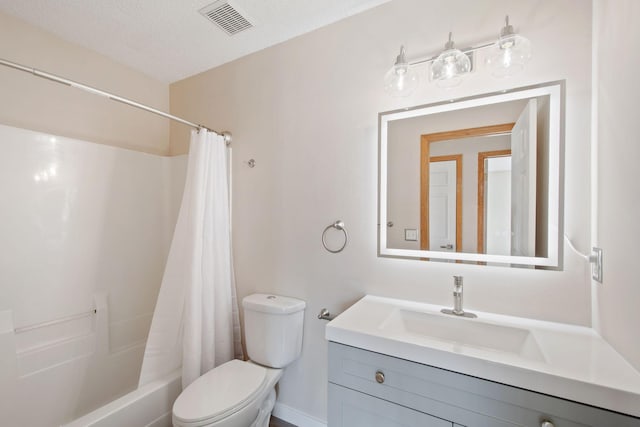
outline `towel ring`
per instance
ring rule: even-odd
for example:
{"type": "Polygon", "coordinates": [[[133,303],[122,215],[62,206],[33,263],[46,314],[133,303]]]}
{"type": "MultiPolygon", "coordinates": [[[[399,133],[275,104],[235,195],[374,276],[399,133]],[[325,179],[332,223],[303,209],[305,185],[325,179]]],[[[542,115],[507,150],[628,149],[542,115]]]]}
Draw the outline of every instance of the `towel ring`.
{"type": "Polygon", "coordinates": [[[344,221],[339,220],[331,224],[325,228],[322,234],[322,243],[324,247],[328,252],[333,253],[338,253],[342,251],[346,246],[348,242],[348,235],[346,230],[344,227],[344,221]],[[327,232],[330,228],[334,228],[343,232],[344,236],[344,242],[342,246],[338,249],[334,250],[329,248],[326,243],[325,236],[327,232]]]}

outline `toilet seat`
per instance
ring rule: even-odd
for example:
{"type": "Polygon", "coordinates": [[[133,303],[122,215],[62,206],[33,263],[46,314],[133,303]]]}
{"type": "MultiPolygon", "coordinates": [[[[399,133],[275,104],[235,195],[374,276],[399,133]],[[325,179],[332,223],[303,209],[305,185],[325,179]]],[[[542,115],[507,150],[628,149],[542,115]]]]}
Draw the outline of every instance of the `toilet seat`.
{"type": "Polygon", "coordinates": [[[267,368],[238,360],[232,360],[209,371],[190,384],[180,395],[175,402],[173,408],[173,418],[182,425],[190,425],[194,426],[210,424],[225,418],[252,402],[253,398],[263,390],[267,382],[267,368]]]}

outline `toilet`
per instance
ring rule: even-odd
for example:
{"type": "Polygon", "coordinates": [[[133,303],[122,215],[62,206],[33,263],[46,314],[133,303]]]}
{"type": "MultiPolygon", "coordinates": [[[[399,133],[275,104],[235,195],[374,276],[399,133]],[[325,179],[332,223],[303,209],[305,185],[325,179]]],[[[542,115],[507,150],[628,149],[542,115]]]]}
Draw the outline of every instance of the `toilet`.
{"type": "Polygon", "coordinates": [[[207,372],[184,389],[174,403],[172,419],[174,427],[268,427],[269,419],[276,399],[275,386],[282,375],[284,368],[299,357],[301,353],[305,302],[294,298],[264,294],[254,294],[244,298],[242,302],[244,313],[245,339],[249,361],[232,360],[207,372]]]}

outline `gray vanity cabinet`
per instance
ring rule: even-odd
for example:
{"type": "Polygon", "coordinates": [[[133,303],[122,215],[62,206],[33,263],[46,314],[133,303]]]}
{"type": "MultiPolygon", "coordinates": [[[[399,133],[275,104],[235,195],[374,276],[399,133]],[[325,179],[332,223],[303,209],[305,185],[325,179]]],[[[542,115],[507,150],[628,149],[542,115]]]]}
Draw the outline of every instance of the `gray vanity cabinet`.
{"type": "Polygon", "coordinates": [[[640,419],[573,402],[413,362],[332,342],[329,342],[328,427],[515,427],[578,427],[582,426],[615,427],[640,426],[640,419]]]}
{"type": "Polygon", "coordinates": [[[329,407],[334,411],[329,420],[329,426],[360,427],[403,427],[408,426],[441,427],[453,427],[452,422],[448,421],[399,405],[372,396],[330,383],[329,388],[329,407]]]}

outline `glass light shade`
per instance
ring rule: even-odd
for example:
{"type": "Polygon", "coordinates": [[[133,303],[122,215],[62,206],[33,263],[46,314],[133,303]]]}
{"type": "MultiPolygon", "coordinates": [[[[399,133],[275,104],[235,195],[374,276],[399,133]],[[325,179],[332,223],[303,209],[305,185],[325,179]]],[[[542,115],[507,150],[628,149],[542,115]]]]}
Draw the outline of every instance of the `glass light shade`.
{"type": "Polygon", "coordinates": [[[401,47],[400,53],[397,57],[394,66],[385,74],[384,81],[384,89],[390,94],[394,96],[408,96],[415,90],[419,82],[419,76],[411,67],[406,60],[405,55],[404,47],[401,47]]]}
{"type": "Polygon", "coordinates": [[[402,66],[400,65],[394,65],[386,74],[384,78],[384,87],[387,92],[395,96],[409,96],[416,88],[419,81],[418,74],[407,65],[402,66]]]}
{"type": "Polygon", "coordinates": [[[435,81],[438,86],[443,87],[452,87],[461,83],[461,75],[469,72],[471,68],[471,63],[469,57],[460,50],[451,48],[444,51],[434,60],[431,66],[431,80],[435,81]]]}
{"type": "Polygon", "coordinates": [[[486,65],[491,69],[491,73],[496,77],[507,77],[521,72],[531,57],[531,44],[528,39],[517,34],[512,33],[510,34],[502,35],[494,45],[489,48],[485,61],[486,65]]]}

